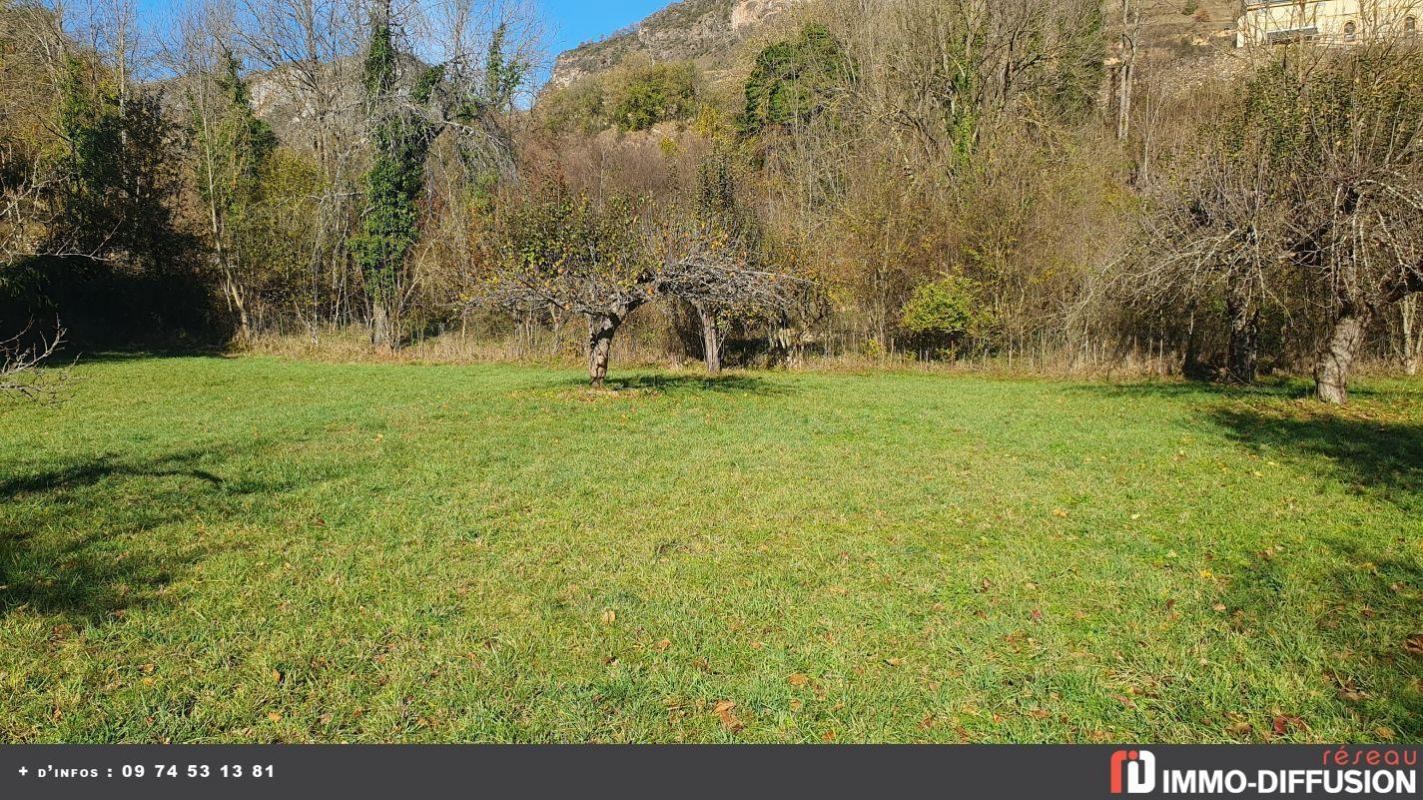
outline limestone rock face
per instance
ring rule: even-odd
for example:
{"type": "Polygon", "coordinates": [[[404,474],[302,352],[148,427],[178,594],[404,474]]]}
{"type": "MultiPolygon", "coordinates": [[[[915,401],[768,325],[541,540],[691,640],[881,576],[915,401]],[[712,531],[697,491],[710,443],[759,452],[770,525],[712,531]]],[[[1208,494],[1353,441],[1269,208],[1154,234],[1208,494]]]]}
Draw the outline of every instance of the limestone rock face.
{"type": "Polygon", "coordinates": [[[638,24],[599,41],[582,45],[559,56],[550,81],[551,88],[565,86],[582,78],[611,69],[628,57],[642,53],[656,61],[695,60],[727,52],[734,44],[761,24],[792,7],[809,0],[682,0],[652,15],[638,24]]]}
{"type": "Polygon", "coordinates": [[[731,19],[731,27],[734,33],[740,34],[744,29],[754,26],[804,0],[740,0],[732,10],[731,19]]]}

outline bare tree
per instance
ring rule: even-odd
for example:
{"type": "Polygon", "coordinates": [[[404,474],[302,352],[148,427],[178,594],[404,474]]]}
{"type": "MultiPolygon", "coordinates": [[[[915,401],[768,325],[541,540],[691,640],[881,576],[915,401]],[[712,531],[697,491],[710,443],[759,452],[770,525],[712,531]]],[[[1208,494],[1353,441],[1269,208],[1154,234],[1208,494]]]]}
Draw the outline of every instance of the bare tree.
{"type": "Polygon", "coordinates": [[[656,297],[660,263],[651,257],[641,215],[635,202],[617,197],[597,201],[587,195],[572,195],[558,187],[547,198],[507,203],[501,210],[488,242],[487,272],[477,277],[479,298],[515,312],[531,314],[555,311],[582,316],[588,324],[587,354],[590,382],[595,389],[605,386],[613,338],[630,314],[656,297]]]}
{"type": "Polygon", "coordinates": [[[1423,291],[1423,102],[1415,88],[1423,73],[1423,51],[1408,41],[1378,40],[1347,53],[1323,55],[1318,64],[1295,77],[1303,82],[1302,101],[1310,108],[1304,132],[1306,162],[1290,206],[1297,209],[1296,240],[1290,249],[1291,260],[1319,278],[1329,330],[1316,358],[1315,377],[1319,399],[1336,404],[1347,402],[1352,371],[1374,321],[1389,307],[1423,291]]]}
{"type": "Polygon", "coordinates": [[[722,369],[723,325],[733,319],[778,322],[806,296],[811,284],[803,279],[759,266],[755,251],[736,233],[722,225],[698,219],[696,213],[673,208],[657,234],[657,245],[663,266],[657,278],[657,292],[663,296],[684,301],[694,309],[700,321],[704,358],[709,375],[718,375],[722,369]]]}
{"type": "Polygon", "coordinates": [[[1347,403],[1350,377],[1371,326],[1387,308],[1423,290],[1423,102],[1412,89],[1423,74],[1423,51],[1406,41],[1378,40],[1345,51],[1295,44],[1271,55],[1219,117],[1205,126],[1201,149],[1152,216],[1139,270],[1128,275],[1138,293],[1159,290],[1219,296],[1225,301],[1230,323],[1229,372],[1238,380],[1253,379],[1261,302],[1270,301],[1312,316],[1326,333],[1315,357],[1314,372],[1319,399],[1331,403],[1347,403]]]}
{"type": "Polygon", "coordinates": [[[32,401],[51,401],[57,398],[61,389],[69,377],[68,371],[46,368],[44,364],[59,352],[64,342],[65,330],[56,323],[56,333],[51,336],[35,335],[30,327],[10,339],[0,341],[0,395],[16,395],[32,401]]]}

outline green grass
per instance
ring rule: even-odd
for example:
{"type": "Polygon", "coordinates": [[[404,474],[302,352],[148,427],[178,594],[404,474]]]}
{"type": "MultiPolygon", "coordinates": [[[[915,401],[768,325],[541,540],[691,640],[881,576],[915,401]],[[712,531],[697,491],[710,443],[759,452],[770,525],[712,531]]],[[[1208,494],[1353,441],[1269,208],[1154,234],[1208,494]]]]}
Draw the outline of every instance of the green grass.
{"type": "Polygon", "coordinates": [[[574,373],[511,367],[335,366],[257,358],[116,358],[79,367],[73,397],[60,407],[0,406],[0,740],[19,742],[490,741],[719,742],[1423,740],[1423,661],[1407,644],[1423,627],[1423,394],[1419,383],[1370,383],[1350,411],[1323,412],[1288,385],[1247,393],[1181,385],[1095,385],[915,375],[748,374],[719,381],[640,373],[611,396],[585,392],[574,373]]]}

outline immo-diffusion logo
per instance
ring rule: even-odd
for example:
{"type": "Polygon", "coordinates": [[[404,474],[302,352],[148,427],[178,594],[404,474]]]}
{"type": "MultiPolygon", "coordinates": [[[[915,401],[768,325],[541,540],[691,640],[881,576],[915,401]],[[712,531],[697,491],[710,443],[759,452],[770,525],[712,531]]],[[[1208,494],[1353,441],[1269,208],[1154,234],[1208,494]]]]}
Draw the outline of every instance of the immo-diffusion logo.
{"type": "Polygon", "coordinates": [[[1145,750],[1115,751],[1111,757],[1111,781],[1110,788],[1112,794],[1148,794],[1156,789],[1156,759],[1153,753],[1145,750]]]}
{"type": "Polygon", "coordinates": [[[1180,769],[1159,768],[1156,756],[1148,750],[1117,750],[1110,756],[1110,792],[1114,795],[1274,795],[1361,795],[1417,795],[1417,751],[1392,748],[1353,750],[1342,747],[1337,753],[1326,752],[1322,768],[1284,769],[1261,767],[1253,770],[1200,768],[1180,769]]]}

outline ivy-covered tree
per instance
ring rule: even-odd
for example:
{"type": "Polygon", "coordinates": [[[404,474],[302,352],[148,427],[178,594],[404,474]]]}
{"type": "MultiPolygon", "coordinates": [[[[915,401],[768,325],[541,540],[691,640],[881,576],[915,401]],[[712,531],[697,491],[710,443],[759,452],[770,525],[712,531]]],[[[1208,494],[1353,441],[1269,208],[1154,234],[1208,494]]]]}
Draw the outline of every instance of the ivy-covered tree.
{"type": "Polygon", "coordinates": [[[399,60],[388,0],[376,13],[364,71],[370,135],[374,152],[366,183],[366,206],[362,216],[361,231],[352,243],[371,307],[372,341],[374,345],[395,348],[400,345],[402,296],[407,286],[407,262],[419,235],[419,202],[424,188],[426,159],[437,130],[416,108],[428,102],[442,75],[438,68],[425,72],[407,99],[399,90],[399,60]]]}
{"type": "Polygon", "coordinates": [[[756,135],[768,129],[804,125],[832,107],[854,75],[853,65],[843,45],[828,28],[820,24],[808,24],[798,38],[772,44],[761,52],[745,85],[745,109],[741,126],[745,135],[756,135]]]}

